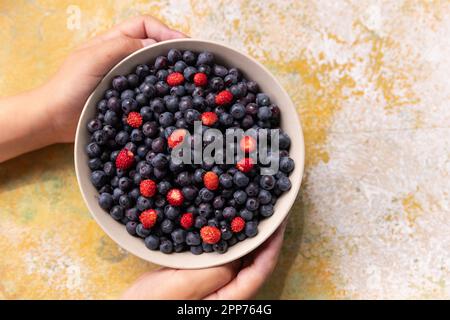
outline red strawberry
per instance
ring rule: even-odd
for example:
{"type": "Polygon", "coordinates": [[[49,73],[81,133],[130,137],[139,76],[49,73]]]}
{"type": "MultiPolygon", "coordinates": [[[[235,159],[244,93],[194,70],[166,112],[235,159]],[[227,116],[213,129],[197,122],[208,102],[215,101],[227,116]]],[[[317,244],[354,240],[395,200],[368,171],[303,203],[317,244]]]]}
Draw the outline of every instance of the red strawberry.
{"type": "Polygon", "coordinates": [[[210,172],[206,172],[203,177],[203,181],[206,188],[210,190],[214,190],[218,189],[219,185],[219,179],[216,173],[212,171],[208,171],[210,172]]]}
{"type": "Polygon", "coordinates": [[[170,74],[169,74],[166,80],[170,87],[171,86],[177,86],[183,84],[184,80],[185,80],[183,74],[182,74],[178,72],[174,72],[170,74]]]}
{"type": "Polygon", "coordinates": [[[217,122],[218,118],[217,114],[214,112],[203,112],[201,116],[201,120],[204,126],[211,126],[215,124],[217,122]]]}
{"type": "Polygon", "coordinates": [[[184,229],[188,229],[192,227],[194,223],[193,213],[184,213],[181,218],[180,220],[180,224],[184,229]]]}
{"type": "Polygon", "coordinates": [[[142,224],[144,228],[148,229],[152,228],[155,224],[157,220],[157,213],[154,209],[150,209],[141,213],[141,214],[139,217],[139,219],[142,224]]]}
{"type": "Polygon", "coordinates": [[[115,165],[116,163],[116,168],[121,169],[126,169],[130,168],[133,164],[135,159],[134,156],[134,154],[129,150],[125,148],[124,147],[119,153],[116,158],[115,165]]]}
{"type": "Polygon", "coordinates": [[[177,189],[171,189],[167,194],[166,198],[167,198],[168,203],[173,206],[180,206],[183,204],[184,198],[183,194],[182,194],[181,190],[177,189]]]}
{"type": "Polygon", "coordinates": [[[138,128],[142,125],[143,119],[142,121],[142,116],[137,112],[130,112],[127,117],[127,124],[134,128],[138,128]]]}
{"type": "Polygon", "coordinates": [[[202,87],[207,85],[208,80],[206,74],[202,73],[196,73],[194,76],[193,81],[196,86],[202,87]]]}
{"type": "Polygon", "coordinates": [[[169,137],[167,141],[170,148],[174,148],[179,144],[183,142],[184,138],[188,132],[184,129],[175,129],[169,137]]]}
{"type": "Polygon", "coordinates": [[[218,105],[225,105],[231,103],[233,99],[233,95],[230,91],[226,90],[223,90],[216,95],[215,99],[215,103],[218,105]]]}
{"type": "Polygon", "coordinates": [[[248,153],[252,152],[256,150],[256,141],[253,137],[249,136],[245,136],[241,139],[240,144],[240,146],[241,150],[247,153],[248,153]]]}
{"type": "Polygon", "coordinates": [[[231,222],[231,230],[235,233],[237,233],[243,230],[245,226],[245,220],[241,217],[235,217],[231,222]]]}
{"type": "Polygon", "coordinates": [[[205,226],[201,228],[200,233],[201,237],[205,243],[212,244],[214,244],[220,241],[221,237],[221,233],[219,229],[215,227],[211,226],[205,226]]]}
{"type": "Polygon", "coordinates": [[[241,171],[245,173],[250,171],[253,168],[254,164],[252,158],[244,158],[240,160],[239,160],[237,164],[236,163],[236,168],[241,171]]]}
{"type": "Polygon", "coordinates": [[[146,180],[142,180],[140,183],[140,193],[145,197],[152,197],[155,195],[156,191],[156,184],[153,180],[147,179],[146,180]]]}

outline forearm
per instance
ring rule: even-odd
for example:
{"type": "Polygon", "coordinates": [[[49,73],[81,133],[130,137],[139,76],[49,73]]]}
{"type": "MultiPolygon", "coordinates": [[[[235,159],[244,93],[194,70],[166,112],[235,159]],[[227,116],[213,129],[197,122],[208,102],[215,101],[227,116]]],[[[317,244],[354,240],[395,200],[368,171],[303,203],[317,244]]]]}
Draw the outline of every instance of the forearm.
{"type": "Polygon", "coordinates": [[[51,116],[48,111],[48,97],[42,89],[36,89],[16,96],[3,98],[0,99],[0,163],[27,152],[38,149],[56,142],[57,138],[54,133],[52,125],[51,116]]]}

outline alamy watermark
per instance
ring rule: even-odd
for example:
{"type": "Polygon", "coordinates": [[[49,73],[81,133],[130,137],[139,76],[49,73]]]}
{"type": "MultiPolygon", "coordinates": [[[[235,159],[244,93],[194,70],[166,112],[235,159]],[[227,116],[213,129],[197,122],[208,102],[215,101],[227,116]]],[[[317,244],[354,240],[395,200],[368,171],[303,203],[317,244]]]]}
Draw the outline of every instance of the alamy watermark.
{"type": "Polygon", "coordinates": [[[251,158],[254,163],[258,163],[260,167],[260,173],[263,175],[272,175],[276,174],[279,168],[279,141],[280,129],[249,129],[245,131],[239,128],[229,128],[224,133],[217,129],[202,126],[202,121],[194,121],[194,130],[192,136],[186,129],[184,135],[183,142],[177,145],[172,151],[171,156],[174,164],[200,164],[204,163],[211,164],[234,164],[241,159],[246,158],[251,158]],[[254,144],[247,156],[244,151],[240,146],[242,139],[247,136],[251,137],[254,144]]]}

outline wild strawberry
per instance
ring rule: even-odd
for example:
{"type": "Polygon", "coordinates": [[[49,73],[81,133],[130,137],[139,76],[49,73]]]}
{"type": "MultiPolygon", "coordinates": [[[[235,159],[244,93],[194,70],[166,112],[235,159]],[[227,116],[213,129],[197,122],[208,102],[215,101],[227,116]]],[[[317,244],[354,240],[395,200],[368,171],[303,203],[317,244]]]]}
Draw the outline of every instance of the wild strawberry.
{"type": "Polygon", "coordinates": [[[217,122],[218,118],[217,114],[214,112],[203,112],[201,116],[201,120],[204,126],[211,126],[215,124],[217,122]]]}
{"type": "Polygon", "coordinates": [[[207,85],[208,80],[206,74],[202,73],[196,73],[194,76],[193,81],[196,86],[202,87],[207,85]]]}
{"type": "Polygon", "coordinates": [[[155,195],[156,191],[156,184],[153,180],[147,179],[146,180],[142,180],[140,183],[140,193],[145,197],[152,197],[155,195]]]}
{"type": "Polygon", "coordinates": [[[256,150],[256,141],[253,137],[249,136],[245,136],[241,139],[240,144],[240,146],[241,150],[247,153],[248,153],[252,152],[256,150]]]}
{"type": "Polygon", "coordinates": [[[187,133],[188,133],[187,130],[183,129],[175,129],[169,137],[167,141],[170,148],[175,148],[178,144],[182,143],[187,133]]]}
{"type": "Polygon", "coordinates": [[[253,159],[251,158],[243,158],[237,162],[236,167],[237,169],[245,173],[250,171],[253,168],[254,164],[253,159]]]}
{"type": "Polygon", "coordinates": [[[166,80],[167,84],[170,86],[177,86],[183,84],[184,80],[185,80],[183,74],[182,74],[178,72],[174,72],[170,74],[169,74],[166,80]]]}
{"type": "Polygon", "coordinates": [[[142,124],[143,120],[141,115],[137,112],[130,112],[127,117],[127,124],[134,128],[139,128],[142,124]]]}
{"type": "Polygon", "coordinates": [[[184,213],[181,218],[180,220],[180,224],[184,229],[188,229],[192,227],[194,223],[193,213],[184,213]]]}
{"type": "Polygon", "coordinates": [[[245,226],[245,220],[241,217],[235,217],[231,222],[231,230],[235,233],[237,233],[243,230],[245,226]]]}
{"type": "Polygon", "coordinates": [[[233,94],[229,91],[227,90],[223,90],[216,95],[215,99],[215,103],[218,105],[226,105],[232,102],[233,98],[233,94]]]}
{"type": "Polygon", "coordinates": [[[144,228],[148,229],[152,228],[155,224],[157,220],[157,213],[154,209],[150,209],[145,211],[140,214],[139,219],[142,224],[144,228]]]}
{"type": "Polygon", "coordinates": [[[203,182],[206,188],[210,190],[217,190],[219,186],[219,180],[218,176],[215,172],[211,171],[207,172],[206,172],[203,177],[203,182]]]}
{"type": "Polygon", "coordinates": [[[200,235],[202,239],[205,243],[212,244],[214,244],[220,241],[221,237],[221,233],[219,229],[215,227],[211,226],[203,226],[200,231],[200,235]]]}
{"type": "Polygon", "coordinates": [[[177,189],[172,189],[168,191],[166,198],[169,204],[173,206],[180,206],[183,204],[184,198],[183,194],[182,194],[181,190],[177,189]]]}
{"type": "Polygon", "coordinates": [[[126,169],[130,168],[133,164],[135,159],[134,156],[134,154],[129,150],[125,148],[124,147],[119,153],[116,158],[115,165],[116,163],[116,168],[121,169],[126,169]]]}

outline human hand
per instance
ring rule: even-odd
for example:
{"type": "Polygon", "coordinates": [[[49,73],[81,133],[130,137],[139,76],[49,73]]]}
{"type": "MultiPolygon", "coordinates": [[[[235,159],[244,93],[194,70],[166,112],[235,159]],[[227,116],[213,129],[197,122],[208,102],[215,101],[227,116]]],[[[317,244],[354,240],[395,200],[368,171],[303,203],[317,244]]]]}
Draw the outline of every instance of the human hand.
{"type": "Polygon", "coordinates": [[[222,266],[205,269],[193,270],[186,270],[163,268],[143,275],[123,294],[122,299],[141,299],[230,299],[234,300],[249,299],[253,297],[273,271],[277,262],[283,239],[286,226],[286,220],[271,237],[261,246],[243,258],[222,266]]]}
{"type": "Polygon", "coordinates": [[[44,92],[42,95],[52,100],[47,105],[47,110],[52,120],[54,135],[58,142],[73,142],[77,123],[82,109],[89,96],[106,73],[116,64],[125,57],[137,50],[160,41],[186,37],[183,33],[171,29],[158,20],[150,16],[139,16],[128,20],[118,25],[105,33],[94,38],[82,45],[70,54],[56,74],[40,90],[44,92]]]}

